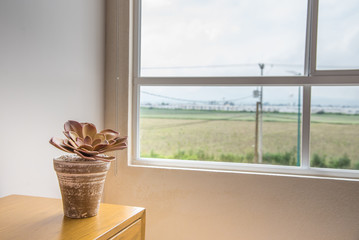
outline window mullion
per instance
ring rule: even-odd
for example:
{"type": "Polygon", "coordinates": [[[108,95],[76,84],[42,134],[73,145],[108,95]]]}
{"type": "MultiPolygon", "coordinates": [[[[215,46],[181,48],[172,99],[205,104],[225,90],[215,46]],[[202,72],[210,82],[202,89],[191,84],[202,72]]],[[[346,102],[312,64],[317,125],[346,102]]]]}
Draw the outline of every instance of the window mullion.
{"type": "Polygon", "coordinates": [[[130,24],[131,24],[130,41],[132,51],[130,55],[130,62],[132,59],[132,75],[130,78],[132,82],[131,86],[132,92],[132,107],[130,115],[131,115],[132,119],[130,119],[132,129],[131,132],[131,137],[132,137],[130,149],[130,159],[138,159],[140,150],[139,139],[139,125],[140,97],[140,86],[137,80],[140,76],[140,70],[141,44],[141,0],[135,0],[131,2],[131,12],[132,14],[130,24]]]}
{"type": "MultiPolygon", "coordinates": [[[[307,76],[311,76],[315,72],[316,66],[316,59],[317,37],[318,9],[318,0],[308,0],[307,25],[306,41],[305,64],[304,74],[307,76]]],[[[303,109],[302,122],[301,157],[301,167],[305,169],[310,168],[310,128],[311,106],[311,85],[303,85],[303,109]]],[[[306,78],[304,83],[311,84],[311,78],[306,78]]]]}
{"type": "Polygon", "coordinates": [[[133,40],[132,38],[133,50],[133,68],[132,66],[133,72],[133,77],[136,78],[140,77],[140,73],[141,63],[140,59],[141,53],[141,0],[136,0],[138,1],[133,1],[133,5],[132,5],[135,10],[131,12],[133,12],[133,30],[132,34],[133,40]]]}
{"type": "Polygon", "coordinates": [[[302,168],[308,169],[310,166],[310,161],[309,163],[310,157],[310,126],[311,106],[311,86],[306,84],[303,88],[303,106],[302,127],[302,155],[301,153],[302,159],[302,165],[301,163],[302,168]]]}
{"type": "Polygon", "coordinates": [[[305,66],[304,73],[306,76],[310,76],[315,72],[316,68],[316,60],[317,36],[318,14],[318,0],[308,0],[307,22],[306,44],[305,61],[305,66]]]}

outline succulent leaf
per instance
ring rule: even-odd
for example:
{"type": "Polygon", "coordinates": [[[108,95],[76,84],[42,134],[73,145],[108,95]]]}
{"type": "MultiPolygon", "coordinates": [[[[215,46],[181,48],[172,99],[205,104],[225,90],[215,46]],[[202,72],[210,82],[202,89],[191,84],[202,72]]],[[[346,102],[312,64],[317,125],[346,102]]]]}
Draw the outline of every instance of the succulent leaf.
{"type": "Polygon", "coordinates": [[[101,143],[99,144],[95,146],[94,146],[93,150],[95,151],[99,151],[103,149],[104,149],[110,145],[103,143],[101,143]]]}
{"type": "Polygon", "coordinates": [[[122,150],[126,148],[127,148],[127,144],[126,146],[120,146],[112,148],[108,148],[103,150],[97,151],[100,153],[110,152],[118,150],[122,150]]]}
{"type": "Polygon", "coordinates": [[[77,142],[73,141],[70,137],[70,139],[68,139],[68,141],[72,146],[76,148],[79,147],[76,143],[77,142]]]}
{"type": "Polygon", "coordinates": [[[76,149],[77,149],[77,147],[70,144],[69,139],[64,139],[63,141],[63,145],[61,146],[65,146],[68,148],[66,149],[71,149],[72,151],[76,149]]]}
{"type": "Polygon", "coordinates": [[[110,161],[115,159],[114,157],[106,156],[87,156],[78,151],[75,150],[76,155],[77,154],[81,157],[88,160],[92,160],[94,161],[99,160],[107,162],[111,162],[110,161]]]}
{"type": "Polygon", "coordinates": [[[112,148],[115,148],[119,146],[126,146],[128,145],[124,142],[119,142],[117,143],[109,146],[112,148]]]}
{"type": "Polygon", "coordinates": [[[106,138],[104,134],[99,133],[98,132],[95,136],[94,140],[99,139],[102,141],[104,141],[106,138]]]}
{"type": "Polygon", "coordinates": [[[97,132],[95,125],[91,123],[80,123],[76,121],[70,120],[64,124],[64,132],[63,132],[67,139],[52,138],[49,140],[50,144],[63,151],[76,154],[85,159],[94,161],[96,160],[107,161],[111,161],[115,157],[103,155],[102,153],[120,150],[127,148],[127,142],[126,144],[127,137],[121,137],[119,133],[113,130],[109,129],[102,130],[101,132],[97,132]]]}
{"type": "Polygon", "coordinates": [[[67,121],[64,125],[65,132],[66,131],[73,131],[77,133],[80,137],[83,137],[82,132],[82,126],[79,122],[71,120],[67,121]]]}
{"type": "Polygon", "coordinates": [[[79,138],[76,139],[76,144],[79,146],[81,146],[85,144],[83,139],[79,137],[79,138]]]}
{"type": "Polygon", "coordinates": [[[75,150],[78,151],[86,155],[95,156],[93,155],[97,155],[100,153],[97,151],[92,151],[82,147],[79,148],[75,150]]]}
{"type": "Polygon", "coordinates": [[[91,145],[92,143],[92,138],[91,137],[87,135],[84,139],[84,143],[87,145],[91,145]]]}
{"type": "Polygon", "coordinates": [[[89,151],[92,151],[93,150],[93,146],[88,144],[84,144],[80,146],[76,149],[81,149],[89,151]]]}
{"type": "Polygon", "coordinates": [[[73,131],[69,131],[68,134],[70,136],[70,140],[71,138],[73,141],[77,141],[75,140],[81,136],[77,135],[79,134],[73,131]]]}
{"type": "Polygon", "coordinates": [[[90,123],[86,123],[83,125],[82,132],[84,138],[88,136],[92,137],[91,138],[91,139],[95,138],[96,133],[97,135],[97,130],[95,126],[96,125],[94,125],[90,123]]]}
{"type": "Polygon", "coordinates": [[[74,154],[75,153],[81,157],[87,160],[91,160],[95,161],[96,160],[94,156],[87,156],[83,154],[77,150],[74,150],[74,154]]]}
{"type": "Polygon", "coordinates": [[[59,149],[64,151],[67,152],[71,153],[73,152],[64,146],[63,145],[63,141],[64,141],[63,139],[59,139],[59,138],[54,137],[52,138],[51,138],[49,142],[51,143],[49,144],[51,144],[59,149]]]}
{"type": "Polygon", "coordinates": [[[110,129],[107,129],[103,130],[99,133],[103,133],[105,135],[106,139],[106,140],[110,140],[114,139],[119,136],[119,133],[110,129]]]}
{"type": "Polygon", "coordinates": [[[101,139],[95,139],[94,141],[93,139],[92,146],[96,147],[95,146],[101,143],[101,139]]]}

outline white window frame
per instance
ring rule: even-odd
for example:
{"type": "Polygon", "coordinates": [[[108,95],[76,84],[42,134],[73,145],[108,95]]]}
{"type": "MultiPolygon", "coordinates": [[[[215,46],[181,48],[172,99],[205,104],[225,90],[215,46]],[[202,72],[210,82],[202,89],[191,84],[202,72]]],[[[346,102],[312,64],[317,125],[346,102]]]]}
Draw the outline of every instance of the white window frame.
{"type": "Polygon", "coordinates": [[[134,0],[132,3],[131,31],[132,29],[132,75],[130,78],[132,82],[132,124],[132,130],[131,149],[129,159],[129,165],[138,166],[190,169],[214,171],[247,172],[245,173],[262,173],[286,175],[339,178],[348,179],[359,179],[359,170],[329,169],[331,168],[310,168],[310,133],[311,101],[311,86],[332,86],[359,85],[359,70],[316,70],[316,53],[318,10],[319,0],[308,0],[308,7],[306,37],[305,56],[305,67],[304,76],[266,77],[140,77],[140,46],[141,0],[134,0]],[[257,164],[217,162],[145,158],[140,158],[139,139],[139,124],[140,94],[140,86],[303,86],[303,105],[301,135],[301,166],[288,166],[257,164]]]}

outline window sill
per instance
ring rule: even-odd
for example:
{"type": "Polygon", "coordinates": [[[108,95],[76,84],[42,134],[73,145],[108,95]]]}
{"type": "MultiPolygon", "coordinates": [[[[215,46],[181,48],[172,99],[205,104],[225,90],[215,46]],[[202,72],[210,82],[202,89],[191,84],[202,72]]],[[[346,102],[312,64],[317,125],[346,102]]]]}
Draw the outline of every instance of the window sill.
{"type": "Polygon", "coordinates": [[[248,174],[265,175],[309,178],[324,179],[339,180],[354,181],[359,181],[359,171],[357,170],[336,169],[320,168],[308,168],[292,166],[269,165],[253,164],[238,163],[218,162],[183,160],[161,159],[144,158],[140,159],[134,159],[129,162],[129,166],[134,167],[154,168],[197,171],[231,173],[248,174]]]}

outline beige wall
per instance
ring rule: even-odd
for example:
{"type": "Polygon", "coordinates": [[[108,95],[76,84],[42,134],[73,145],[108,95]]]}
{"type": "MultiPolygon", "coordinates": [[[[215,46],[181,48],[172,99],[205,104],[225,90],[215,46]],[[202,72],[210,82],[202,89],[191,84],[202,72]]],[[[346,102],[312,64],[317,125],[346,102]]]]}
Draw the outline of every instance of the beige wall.
{"type": "Polygon", "coordinates": [[[359,187],[357,182],[269,176],[191,171],[137,168],[130,168],[123,165],[119,169],[117,178],[112,173],[108,176],[105,202],[146,207],[147,211],[147,227],[146,232],[148,240],[201,240],[224,239],[262,240],[337,240],[341,239],[350,240],[359,240],[359,187]]]}
{"type": "MultiPolygon", "coordinates": [[[[119,161],[116,176],[114,163],[108,176],[104,198],[105,202],[141,206],[147,208],[147,221],[146,240],[210,240],[215,239],[276,240],[359,240],[359,183],[351,181],[259,175],[181,170],[161,169],[138,167],[127,167],[126,150],[118,154],[119,161]]],[[[116,6],[116,0],[107,0],[107,35],[106,116],[105,124],[109,127],[116,128],[126,135],[129,131],[127,118],[129,86],[128,81],[128,43],[128,0],[119,0],[116,6]],[[116,12],[121,12],[117,16],[120,20],[116,20],[116,12]],[[119,81],[115,80],[118,72],[119,81]],[[118,39],[115,33],[119,30],[118,39]],[[118,50],[118,55],[114,53],[118,50]]]]}
{"type": "Polygon", "coordinates": [[[52,164],[52,158],[64,153],[51,146],[48,142],[52,136],[62,137],[63,123],[69,119],[93,122],[103,128],[104,102],[104,13],[105,2],[100,0],[0,0],[0,130],[1,134],[0,139],[0,197],[10,194],[22,194],[55,197],[60,197],[57,179],[52,164]]]}

